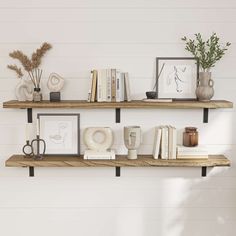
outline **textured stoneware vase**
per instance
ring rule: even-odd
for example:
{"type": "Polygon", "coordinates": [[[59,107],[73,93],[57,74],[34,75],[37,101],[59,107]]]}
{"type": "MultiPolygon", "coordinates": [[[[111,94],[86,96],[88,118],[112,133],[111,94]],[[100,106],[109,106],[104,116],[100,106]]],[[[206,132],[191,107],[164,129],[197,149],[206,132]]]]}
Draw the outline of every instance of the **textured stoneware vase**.
{"type": "Polygon", "coordinates": [[[213,97],[214,93],[214,88],[213,90],[214,83],[212,79],[211,78],[211,72],[200,72],[199,75],[199,81],[198,86],[196,90],[196,95],[199,101],[208,101],[213,97]]]}

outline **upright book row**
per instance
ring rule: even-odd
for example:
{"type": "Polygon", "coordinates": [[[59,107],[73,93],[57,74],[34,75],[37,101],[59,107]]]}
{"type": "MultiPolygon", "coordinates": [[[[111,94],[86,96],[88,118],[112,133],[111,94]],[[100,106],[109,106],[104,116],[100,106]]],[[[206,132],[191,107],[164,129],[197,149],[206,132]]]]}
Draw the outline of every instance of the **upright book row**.
{"type": "Polygon", "coordinates": [[[159,126],[155,128],[155,135],[154,142],[153,155],[154,159],[158,159],[159,157],[162,159],[176,159],[177,155],[177,131],[175,127],[168,125],[164,126],[159,126]]]}
{"type": "Polygon", "coordinates": [[[103,69],[99,70],[95,70],[91,71],[91,86],[89,92],[88,101],[91,102],[114,102],[131,101],[130,85],[128,73],[124,73],[119,70],[115,69],[103,69]]]}

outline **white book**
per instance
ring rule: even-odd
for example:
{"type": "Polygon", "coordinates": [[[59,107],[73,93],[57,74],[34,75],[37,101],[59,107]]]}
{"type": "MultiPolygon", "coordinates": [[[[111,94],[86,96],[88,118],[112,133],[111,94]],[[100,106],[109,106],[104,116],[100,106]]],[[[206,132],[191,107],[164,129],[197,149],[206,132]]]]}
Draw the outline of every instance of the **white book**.
{"type": "Polygon", "coordinates": [[[176,159],[177,142],[177,131],[175,127],[169,126],[168,125],[169,137],[169,159],[176,159]]]}
{"type": "Polygon", "coordinates": [[[125,73],[121,73],[120,86],[120,99],[121,101],[125,101],[125,83],[124,79],[125,73]]]}
{"type": "Polygon", "coordinates": [[[107,101],[107,74],[106,69],[102,69],[101,72],[102,88],[102,101],[105,102],[107,101]]]}
{"type": "Polygon", "coordinates": [[[168,127],[166,126],[162,126],[161,129],[162,129],[161,144],[161,159],[168,159],[168,145],[169,147],[168,142],[168,127]]]}
{"type": "Polygon", "coordinates": [[[116,70],[116,102],[121,102],[121,72],[120,70],[116,70]]]}
{"type": "Polygon", "coordinates": [[[194,159],[208,159],[208,155],[185,155],[181,156],[177,156],[177,159],[186,159],[184,160],[191,159],[189,160],[194,159]]]}
{"type": "Polygon", "coordinates": [[[131,101],[131,97],[130,84],[129,77],[128,73],[124,73],[124,77],[125,89],[125,95],[124,97],[125,101],[131,101]]]}
{"type": "Polygon", "coordinates": [[[102,88],[102,74],[101,70],[98,70],[97,73],[97,102],[101,102],[103,101],[102,88]]]}
{"type": "Polygon", "coordinates": [[[200,145],[196,147],[188,147],[182,146],[178,146],[177,149],[178,156],[204,156],[208,155],[208,151],[207,146],[200,145]]]}
{"type": "Polygon", "coordinates": [[[161,127],[156,127],[155,130],[154,140],[153,153],[153,157],[154,159],[158,159],[159,157],[160,151],[161,139],[162,131],[161,127]]]}
{"type": "Polygon", "coordinates": [[[107,69],[106,71],[106,75],[107,89],[107,95],[106,93],[107,97],[106,101],[108,102],[111,102],[111,95],[112,97],[111,90],[111,85],[112,87],[111,82],[111,69],[107,69]]]}

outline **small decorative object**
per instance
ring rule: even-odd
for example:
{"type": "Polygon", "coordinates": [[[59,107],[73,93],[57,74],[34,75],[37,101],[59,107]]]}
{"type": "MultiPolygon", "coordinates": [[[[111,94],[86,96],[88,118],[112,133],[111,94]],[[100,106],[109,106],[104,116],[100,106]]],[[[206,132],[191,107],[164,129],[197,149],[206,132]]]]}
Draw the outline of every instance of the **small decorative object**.
{"type": "Polygon", "coordinates": [[[50,91],[50,101],[55,102],[60,101],[61,99],[60,92],[62,89],[64,85],[64,78],[63,78],[59,75],[55,73],[51,73],[48,80],[47,85],[47,86],[50,91]]]}
{"type": "Polygon", "coordinates": [[[193,127],[187,127],[186,126],[185,131],[183,134],[183,146],[190,147],[194,147],[198,145],[198,133],[197,128],[193,127]]]}
{"type": "Polygon", "coordinates": [[[196,59],[198,59],[201,71],[199,74],[199,77],[198,86],[196,90],[196,93],[198,100],[203,101],[209,101],[214,95],[214,90],[213,88],[214,84],[212,79],[211,78],[211,74],[210,69],[215,66],[216,62],[220,60],[228,49],[230,45],[229,41],[223,46],[222,47],[219,41],[219,37],[214,32],[210,37],[210,38],[205,41],[204,42],[200,33],[196,33],[198,34],[195,34],[195,39],[187,39],[187,37],[183,37],[182,39],[186,44],[186,45],[185,49],[193,54],[196,59]]]}
{"type": "Polygon", "coordinates": [[[44,153],[45,155],[46,149],[46,144],[44,140],[40,138],[39,132],[40,134],[40,127],[39,120],[37,117],[37,124],[36,139],[33,139],[31,143],[32,150],[34,159],[37,160],[42,160],[43,158],[44,153]]]}
{"type": "Polygon", "coordinates": [[[90,127],[85,129],[83,137],[84,137],[84,141],[86,145],[88,148],[88,150],[85,150],[84,157],[84,159],[115,159],[115,151],[110,149],[113,143],[113,134],[111,128],[107,127],[90,127]],[[98,140],[96,140],[96,135],[101,135],[101,137],[102,141],[98,140]]]}
{"type": "MultiPolygon", "coordinates": [[[[42,58],[48,50],[50,50],[52,46],[49,44],[45,42],[46,43],[43,43],[41,47],[34,52],[30,58],[21,51],[18,50],[13,52],[9,54],[10,57],[14,59],[18,59],[22,65],[24,69],[28,74],[34,86],[33,102],[34,101],[38,102],[42,100],[42,94],[40,91],[40,87],[42,74],[42,70],[38,68],[40,66],[42,58]]],[[[23,75],[21,68],[16,67],[18,66],[13,65],[9,65],[8,68],[11,69],[15,70],[17,72],[18,76],[22,77],[23,75]]]]}
{"type": "Polygon", "coordinates": [[[199,69],[199,65],[197,60],[193,57],[169,57],[165,58],[161,57],[156,59],[156,66],[157,80],[156,78],[158,98],[161,99],[196,99],[196,93],[197,84],[199,69]],[[160,68],[162,73],[159,72],[160,68]]]}
{"type": "Polygon", "coordinates": [[[127,126],[125,127],[124,128],[124,139],[125,145],[128,150],[128,159],[137,159],[137,150],[141,143],[141,127],[139,126],[127,126]]]}
{"type": "Polygon", "coordinates": [[[33,100],[34,102],[38,102],[42,101],[42,96],[41,89],[39,88],[34,88],[33,96],[33,100]]]}
{"type": "Polygon", "coordinates": [[[80,156],[80,135],[79,131],[80,129],[79,120],[80,114],[70,114],[64,113],[66,114],[38,114],[39,121],[40,125],[40,138],[44,140],[46,144],[47,148],[45,154],[46,155],[63,155],[80,156]]]}
{"type": "Polygon", "coordinates": [[[15,65],[8,65],[7,67],[12,70],[16,72],[17,76],[20,80],[15,89],[15,94],[18,101],[32,101],[33,99],[33,86],[31,81],[24,78],[23,79],[23,74],[21,68],[20,68],[15,65]]]}
{"type": "MultiPolygon", "coordinates": [[[[147,93],[146,91],[146,96],[148,100],[151,99],[157,99],[157,91],[148,91],[147,93]]],[[[153,86],[153,90],[156,90],[157,88],[157,82],[162,72],[165,65],[164,63],[161,68],[160,72],[157,72],[157,76],[154,87],[153,86]]]]}
{"type": "Polygon", "coordinates": [[[22,150],[26,158],[27,157],[32,157],[33,155],[33,150],[31,145],[30,142],[29,126],[29,124],[27,124],[26,127],[26,144],[24,145],[22,150]]]}

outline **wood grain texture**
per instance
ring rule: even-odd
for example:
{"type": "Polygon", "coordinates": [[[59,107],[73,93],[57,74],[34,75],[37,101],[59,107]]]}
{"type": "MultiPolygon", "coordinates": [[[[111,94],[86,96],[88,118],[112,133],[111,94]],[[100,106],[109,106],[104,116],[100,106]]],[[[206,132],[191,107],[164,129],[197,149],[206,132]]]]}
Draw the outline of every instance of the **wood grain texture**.
{"type": "Polygon", "coordinates": [[[127,108],[125,109],[134,108],[151,108],[155,109],[159,108],[172,109],[177,108],[181,109],[202,108],[233,108],[233,103],[229,101],[223,100],[213,100],[209,102],[191,101],[184,101],[162,102],[145,102],[141,100],[136,100],[129,102],[98,102],[90,103],[84,100],[66,100],[59,102],[41,101],[43,102],[21,102],[14,100],[3,103],[3,108],[16,108],[20,109],[31,108],[73,108],[92,109],[115,108],[127,108]]]}
{"type": "Polygon", "coordinates": [[[209,159],[189,160],[156,160],[150,155],[141,155],[135,160],[128,160],[125,155],[117,155],[115,160],[84,160],[82,156],[78,157],[56,156],[46,156],[43,160],[37,161],[30,158],[27,158],[23,155],[12,155],[5,163],[6,167],[26,167],[30,166],[37,167],[199,167],[204,166],[208,167],[221,166],[230,166],[230,162],[225,156],[221,155],[210,155],[209,159]]]}

